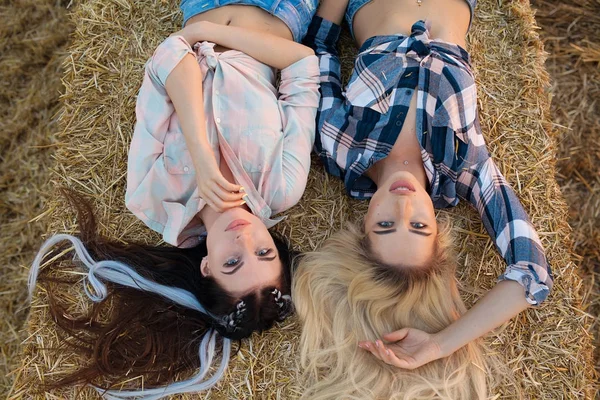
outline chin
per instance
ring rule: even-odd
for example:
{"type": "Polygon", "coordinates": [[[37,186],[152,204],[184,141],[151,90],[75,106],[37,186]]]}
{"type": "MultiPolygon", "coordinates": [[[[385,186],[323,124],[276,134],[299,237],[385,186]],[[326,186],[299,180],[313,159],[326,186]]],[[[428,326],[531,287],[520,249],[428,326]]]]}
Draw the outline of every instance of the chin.
{"type": "Polygon", "coordinates": [[[396,180],[401,179],[405,179],[415,181],[413,182],[418,182],[417,179],[411,172],[407,171],[398,171],[392,175],[387,179],[390,183],[395,181],[396,180]]]}

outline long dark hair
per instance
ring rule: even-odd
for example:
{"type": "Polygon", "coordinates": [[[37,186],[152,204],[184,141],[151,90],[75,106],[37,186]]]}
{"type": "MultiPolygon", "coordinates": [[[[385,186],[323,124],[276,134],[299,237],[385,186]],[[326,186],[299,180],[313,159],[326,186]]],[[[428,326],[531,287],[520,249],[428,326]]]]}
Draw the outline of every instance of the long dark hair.
{"type": "Polygon", "coordinates": [[[294,255],[287,240],[275,232],[271,232],[282,264],[282,274],[277,287],[265,287],[239,298],[232,296],[220,287],[215,280],[200,273],[201,259],[208,254],[205,241],[195,248],[185,249],[167,246],[153,246],[134,242],[125,244],[109,240],[99,235],[93,210],[88,200],[70,191],[64,191],[64,195],[77,213],[81,241],[94,259],[119,261],[131,267],[139,274],[165,286],[180,288],[192,293],[203,307],[215,316],[224,316],[218,319],[174,303],[163,297],[146,291],[114,284],[110,288],[110,295],[103,301],[96,304],[84,315],[73,315],[57,298],[61,285],[73,283],[77,281],[55,277],[62,262],[53,262],[40,273],[39,281],[45,288],[48,294],[50,313],[59,327],[64,345],[58,351],[73,350],[91,359],[88,365],[50,384],[50,388],[62,387],[78,383],[92,383],[98,387],[110,388],[127,376],[144,375],[144,381],[151,386],[164,385],[172,382],[176,374],[199,367],[198,348],[201,339],[209,329],[214,329],[228,339],[239,340],[272,327],[276,321],[282,321],[291,311],[292,306],[289,300],[291,281],[291,267],[294,255]]]}

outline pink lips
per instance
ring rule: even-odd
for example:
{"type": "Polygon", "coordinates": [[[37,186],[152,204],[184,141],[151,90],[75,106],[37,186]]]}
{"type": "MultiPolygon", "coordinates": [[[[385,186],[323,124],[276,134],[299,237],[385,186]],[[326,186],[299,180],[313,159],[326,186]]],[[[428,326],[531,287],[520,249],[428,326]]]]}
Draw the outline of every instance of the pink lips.
{"type": "Polygon", "coordinates": [[[226,227],[225,231],[236,230],[240,229],[245,226],[250,224],[251,223],[243,219],[237,219],[232,222],[226,227]]]}
{"type": "Polygon", "coordinates": [[[389,191],[395,194],[407,194],[410,192],[416,192],[415,188],[413,184],[406,180],[398,180],[391,185],[389,191]]]}

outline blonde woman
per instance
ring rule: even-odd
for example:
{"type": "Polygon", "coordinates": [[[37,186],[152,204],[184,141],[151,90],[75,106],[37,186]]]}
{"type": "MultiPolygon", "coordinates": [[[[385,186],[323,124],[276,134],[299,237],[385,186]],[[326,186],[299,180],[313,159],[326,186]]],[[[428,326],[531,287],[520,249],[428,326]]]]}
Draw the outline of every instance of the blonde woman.
{"type": "Polygon", "coordinates": [[[473,341],[533,305],[538,305],[548,296],[553,280],[540,240],[517,197],[496,166],[487,149],[477,116],[476,88],[465,41],[476,0],[375,0],[323,0],[304,41],[319,56],[322,96],[318,115],[316,149],[328,172],[343,179],[349,196],[370,201],[362,226],[336,234],[320,251],[307,256],[299,269],[294,298],[304,324],[301,349],[309,380],[309,398],[378,398],[401,397],[484,398],[477,369],[467,372],[481,358],[473,341]],[[465,313],[455,288],[453,258],[442,227],[436,220],[434,208],[454,206],[460,199],[467,200],[478,210],[485,228],[508,265],[496,286],[465,313]],[[342,89],[340,64],[335,47],[344,15],[360,49],[348,86],[342,89]],[[389,375],[393,369],[424,384],[419,396],[409,391],[395,375],[389,375]],[[363,363],[366,353],[385,363],[385,368],[363,363]],[[453,391],[452,386],[477,388],[468,397],[453,391]],[[373,371],[388,371],[378,378],[373,371]]]}

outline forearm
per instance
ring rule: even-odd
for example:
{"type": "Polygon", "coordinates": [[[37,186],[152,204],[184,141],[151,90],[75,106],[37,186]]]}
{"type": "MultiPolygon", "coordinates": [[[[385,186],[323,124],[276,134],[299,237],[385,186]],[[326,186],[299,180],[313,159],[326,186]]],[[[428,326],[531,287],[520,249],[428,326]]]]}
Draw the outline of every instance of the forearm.
{"type": "Polygon", "coordinates": [[[187,26],[182,32],[182,36],[191,44],[201,41],[206,41],[213,42],[222,46],[243,52],[263,63],[278,69],[283,69],[306,57],[315,54],[311,49],[303,45],[271,34],[244,28],[217,24],[206,21],[202,21],[187,26]]]}
{"type": "Polygon", "coordinates": [[[340,25],[342,21],[348,4],[348,0],[321,0],[316,15],[322,18],[332,22],[338,25],[340,25]]]}
{"type": "Polygon", "coordinates": [[[194,167],[198,170],[197,161],[206,156],[206,152],[210,151],[210,145],[207,138],[202,85],[202,76],[201,71],[193,55],[187,54],[172,71],[167,78],[165,86],[168,95],[174,107],[182,129],[186,144],[194,163],[194,167]]]}
{"type": "Polygon", "coordinates": [[[499,283],[482,298],[465,314],[459,319],[446,328],[435,335],[438,343],[439,343],[442,356],[448,356],[470,342],[482,336],[501,325],[529,307],[529,304],[523,295],[523,288],[520,284],[510,281],[504,281],[499,283]]]}

